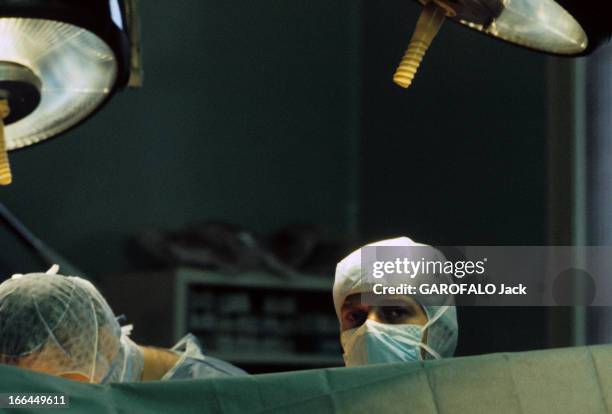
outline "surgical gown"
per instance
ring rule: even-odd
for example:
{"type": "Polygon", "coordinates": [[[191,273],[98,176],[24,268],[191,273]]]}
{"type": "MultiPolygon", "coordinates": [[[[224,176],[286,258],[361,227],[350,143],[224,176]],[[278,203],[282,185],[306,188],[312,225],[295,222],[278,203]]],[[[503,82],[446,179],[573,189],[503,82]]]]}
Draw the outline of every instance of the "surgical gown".
{"type": "Polygon", "coordinates": [[[196,337],[192,334],[188,334],[179,341],[171,350],[179,354],[179,358],[176,364],[163,376],[161,380],[198,379],[248,375],[245,371],[227,362],[203,354],[202,349],[196,337]]]}

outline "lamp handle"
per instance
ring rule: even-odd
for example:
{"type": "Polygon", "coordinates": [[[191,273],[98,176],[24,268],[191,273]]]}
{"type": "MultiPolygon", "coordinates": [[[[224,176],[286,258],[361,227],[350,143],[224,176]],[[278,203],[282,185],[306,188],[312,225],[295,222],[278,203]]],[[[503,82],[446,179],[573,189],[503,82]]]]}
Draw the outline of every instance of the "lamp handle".
{"type": "Polygon", "coordinates": [[[9,161],[8,154],[6,147],[4,119],[10,114],[10,110],[9,105],[7,99],[0,99],[0,185],[5,186],[11,184],[12,180],[12,175],[9,161]]]}

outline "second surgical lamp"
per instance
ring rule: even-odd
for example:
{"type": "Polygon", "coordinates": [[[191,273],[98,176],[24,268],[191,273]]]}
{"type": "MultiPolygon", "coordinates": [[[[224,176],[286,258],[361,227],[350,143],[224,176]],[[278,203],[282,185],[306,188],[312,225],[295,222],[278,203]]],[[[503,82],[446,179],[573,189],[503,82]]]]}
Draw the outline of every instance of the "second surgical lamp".
{"type": "Polygon", "coordinates": [[[583,0],[418,0],[424,7],[407,50],[393,78],[395,83],[405,88],[410,86],[422,60],[433,39],[446,19],[450,19],[460,24],[483,33],[520,46],[555,55],[579,56],[588,54],[610,39],[612,31],[612,19],[607,1],[583,0]]]}

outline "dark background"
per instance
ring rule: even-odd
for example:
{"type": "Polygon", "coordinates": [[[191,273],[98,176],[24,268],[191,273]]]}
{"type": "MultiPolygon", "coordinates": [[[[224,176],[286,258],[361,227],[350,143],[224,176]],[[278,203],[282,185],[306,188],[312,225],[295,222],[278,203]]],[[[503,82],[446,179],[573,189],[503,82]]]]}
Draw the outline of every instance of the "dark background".
{"type": "MultiPolygon", "coordinates": [[[[293,222],[313,222],[327,227],[330,237],[362,243],[400,235],[437,245],[541,245],[547,243],[546,57],[495,40],[447,22],[428,53],[412,87],[406,91],[392,84],[391,77],[412,33],[420,8],[416,2],[401,0],[280,1],[252,2],[201,0],[179,0],[170,7],[164,2],[142,2],[145,88],[123,92],[90,121],[58,139],[11,154],[15,183],[0,192],[0,198],[33,232],[96,279],[135,268],[125,249],[132,235],[148,227],[175,229],[189,223],[210,219],[227,221],[264,233],[293,222]]],[[[460,309],[460,354],[524,350],[551,346],[547,335],[550,313],[546,308],[460,309]]],[[[0,237],[3,273],[39,271],[42,266],[5,232],[0,237]]]]}

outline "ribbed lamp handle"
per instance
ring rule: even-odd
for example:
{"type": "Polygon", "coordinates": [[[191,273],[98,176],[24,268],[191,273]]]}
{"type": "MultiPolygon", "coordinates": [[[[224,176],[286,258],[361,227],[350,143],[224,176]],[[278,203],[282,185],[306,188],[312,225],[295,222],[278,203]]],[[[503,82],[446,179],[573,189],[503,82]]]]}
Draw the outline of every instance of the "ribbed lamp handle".
{"type": "Polygon", "coordinates": [[[7,185],[11,184],[12,180],[12,175],[6,146],[5,133],[4,119],[9,115],[10,111],[7,99],[1,99],[0,102],[0,185],[7,185]]]}
{"type": "Polygon", "coordinates": [[[446,11],[437,5],[433,0],[425,5],[422,13],[418,20],[416,28],[409,45],[394,75],[393,79],[396,84],[404,88],[408,88],[410,86],[423,58],[433,39],[437,34],[445,19],[446,11]]]}

